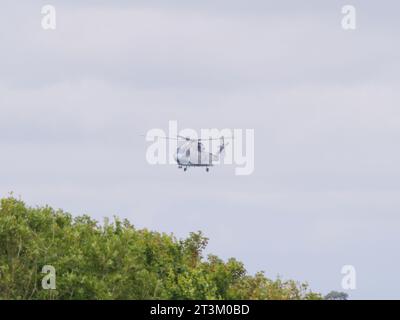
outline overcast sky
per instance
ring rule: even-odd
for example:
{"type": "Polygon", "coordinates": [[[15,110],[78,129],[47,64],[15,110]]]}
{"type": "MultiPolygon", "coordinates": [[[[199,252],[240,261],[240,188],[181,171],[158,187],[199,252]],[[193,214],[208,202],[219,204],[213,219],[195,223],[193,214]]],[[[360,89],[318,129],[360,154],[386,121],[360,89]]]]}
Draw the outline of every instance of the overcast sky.
{"type": "Polygon", "coordinates": [[[357,289],[348,292],[352,298],[400,298],[400,148],[400,62],[399,58],[400,8],[398,1],[241,1],[236,0],[168,1],[24,1],[2,0],[0,14],[0,196],[6,196],[11,190],[30,205],[51,205],[76,215],[86,213],[99,220],[115,214],[127,218],[136,225],[185,237],[191,231],[202,230],[210,239],[208,251],[225,258],[233,256],[244,262],[251,273],[264,269],[269,277],[280,276],[309,282],[312,289],[326,293],[333,289],[341,291],[342,265],[353,265],[357,272],[357,289]],[[238,128],[255,130],[255,172],[249,176],[235,176],[233,166],[218,166],[207,173],[200,168],[184,172],[171,165],[149,166],[145,157],[148,144],[140,135],[153,128],[168,130],[169,120],[178,120],[178,128],[238,128]],[[357,30],[345,32],[341,27],[341,7],[350,3],[357,8],[357,30]],[[57,29],[45,31],[41,26],[41,6],[53,4],[57,11],[57,29]]]}

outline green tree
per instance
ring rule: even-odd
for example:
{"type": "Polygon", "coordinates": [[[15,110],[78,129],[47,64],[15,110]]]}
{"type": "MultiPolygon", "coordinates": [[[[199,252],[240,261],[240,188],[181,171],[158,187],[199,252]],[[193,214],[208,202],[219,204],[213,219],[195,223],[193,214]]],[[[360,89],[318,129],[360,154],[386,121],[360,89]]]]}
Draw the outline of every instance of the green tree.
{"type": "Polygon", "coordinates": [[[347,300],[348,298],[348,294],[344,292],[332,291],[331,291],[323,298],[326,300],[347,300]]]}
{"type": "Polygon", "coordinates": [[[111,222],[106,219],[102,225],[86,215],[75,217],[60,210],[55,210],[47,206],[35,208],[28,207],[21,201],[11,197],[0,200],[0,299],[322,299],[321,295],[309,291],[307,284],[301,284],[291,280],[269,279],[261,272],[253,276],[248,274],[243,264],[232,258],[225,262],[214,255],[202,256],[208,242],[201,232],[191,233],[186,239],[178,240],[173,235],[135,228],[129,221],[116,218],[111,222]],[[47,265],[53,266],[56,271],[56,290],[45,290],[42,286],[43,273],[42,268],[47,265]]]}

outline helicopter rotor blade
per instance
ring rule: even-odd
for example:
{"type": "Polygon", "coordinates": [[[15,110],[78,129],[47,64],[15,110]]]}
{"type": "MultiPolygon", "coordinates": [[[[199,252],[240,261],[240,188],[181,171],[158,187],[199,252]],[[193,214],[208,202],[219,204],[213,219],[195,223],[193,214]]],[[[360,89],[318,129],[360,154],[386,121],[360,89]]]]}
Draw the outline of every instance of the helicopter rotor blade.
{"type": "Polygon", "coordinates": [[[184,136],[179,135],[176,137],[183,139],[187,141],[195,141],[195,140],[188,137],[184,137],[184,136]]]}
{"type": "Polygon", "coordinates": [[[226,137],[222,136],[218,138],[208,138],[196,139],[196,141],[203,141],[216,140],[220,140],[221,138],[228,139],[234,139],[233,135],[232,137],[226,137]]]}
{"type": "MultiPolygon", "coordinates": [[[[193,141],[191,142],[201,141],[220,140],[221,138],[228,139],[234,139],[234,137],[222,137],[224,136],[217,138],[205,138],[195,139],[188,137],[186,137],[179,135],[177,137],[161,136],[152,136],[151,138],[169,139],[172,140],[178,140],[182,139],[186,141],[193,141]]],[[[142,136],[147,137],[147,135],[140,134],[142,135],[139,136],[142,136]]]]}
{"type": "MultiPolygon", "coordinates": [[[[176,140],[180,140],[176,137],[160,136],[152,136],[149,138],[154,138],[165,139],[176,140]]],[[[146,135],[140,135],[146,137],[148,136],[146,135]]]]}

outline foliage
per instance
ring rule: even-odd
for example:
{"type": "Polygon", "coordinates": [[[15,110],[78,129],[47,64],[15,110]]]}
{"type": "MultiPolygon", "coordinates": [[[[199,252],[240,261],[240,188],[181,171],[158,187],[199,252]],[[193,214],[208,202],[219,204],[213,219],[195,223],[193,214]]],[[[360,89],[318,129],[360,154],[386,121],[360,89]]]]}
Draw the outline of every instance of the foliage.
{"type": "Polygon", "coordinates": [[[0,209],[0,299],[321,299],[321,295],[310,292],[307,286],[293,281],[269,280],[262,272],[252,276],[247,273],[242,263],[232,258],[225,262],[213,255],[204,258],[202,254],[208,240],[199,232],[190,234],[188,238],[179,241],[172,235],[150,231],[146,229],[136,229],[128,220],[120,221],[117,217],[111,223],[106,219],[102,225],[85,215],[74,218],[68,213],[48,207],[30,208],[21,201],[10,197],[1,200],[0,209]],[[42,285],[43,275],[42,268],[46,265],[54,266],[56,270],[56,290],[43,290],[42,285]]]}
{"type": "Polygon", "coordinates": [[[348,298],[348,294],[344,292],[332,291],[331,291],[323,298],[326,300],[347,300],[348,298]]]}

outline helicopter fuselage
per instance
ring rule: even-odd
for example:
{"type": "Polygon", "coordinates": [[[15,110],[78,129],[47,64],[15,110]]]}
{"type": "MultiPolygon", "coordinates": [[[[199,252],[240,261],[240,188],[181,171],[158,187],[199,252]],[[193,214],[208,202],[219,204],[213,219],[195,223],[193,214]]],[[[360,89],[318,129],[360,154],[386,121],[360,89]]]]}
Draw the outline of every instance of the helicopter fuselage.
{"type": "Polygon", "coordinates": [[[200,143],[188,142],[177,148],[177,152],[175,158],[179,166],[185,166],[183,167],[192,166],[197,166],[208,167],[213,165],[212,162],[213,158],[212,154],[205,151],[204,146],[200,143]]]}

